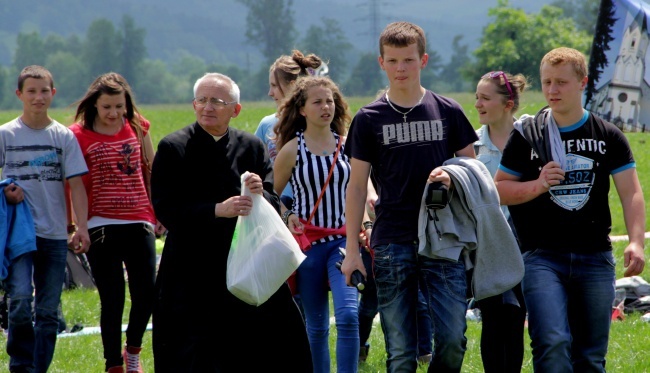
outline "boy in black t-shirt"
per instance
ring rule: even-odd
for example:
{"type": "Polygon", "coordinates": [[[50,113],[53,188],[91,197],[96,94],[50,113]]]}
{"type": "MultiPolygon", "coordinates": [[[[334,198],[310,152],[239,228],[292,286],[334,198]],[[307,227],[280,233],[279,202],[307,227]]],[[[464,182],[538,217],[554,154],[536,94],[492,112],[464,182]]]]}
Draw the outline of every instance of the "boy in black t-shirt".
{"type": "Polygon", "coordinates": [[[630,241],[624,252],[625,277],[641,274],[645,263],[644,254],[645,204],[632,153],[626,138],[618,128],[581,108],[582,95],[588,81],[586,60],[583,54],[572,48],[556,48],[545,55],[540,64],[541,87],[548,105],[534,117],[522,115],[504,148],[502,160],[495,177],[502,204],[508,205],[524,254],[525,272],[522,287],[528,312],[529,332],[532,341],[534,370],[546,372],[575,371],[604,372],[615,287],[615,266],[610,239],[611,221],[608,198],[611,175],[621,200],[630,241]],[[532,138],[534,133],[543,134],[543,138],[532,138]]]}
{"type": "Polygon", "coordinates": [[[431,313],[434,333],[434,350],[430,368],[435,371],[460,372],[466,348],[466,279],[464,262],[460,259],[460,249],[449,257],[435,258],[418,255],[418,216],[426,183],[439,181],[450,186],[450,176],[439,167],[448,159],[457,156],[475,157],[473,142],[478,138],[458,102],[425,89],[420,85],[420,73],[428,61],[424,32],[419,26],[406,22],[396,22],[388,25],[381,34],[379,63],[390,83],[387,92],[376,100],[360,109],[351,123],[345,151],[351,158],[351,176],[346,197],[347,254],[342,267],[348,285],[353,271],[357,269],[366,274],[360,254],[357,238],[363,215],[370,167],[377,182],[378,201],[375,207],[376,215],[370,242],[374,252],[374,269],[382,327],[385,336],[387,353],[387,372],[415,371],[417,367],[417,328],[416,321],[418,286],[422,289],[431,313]]]}

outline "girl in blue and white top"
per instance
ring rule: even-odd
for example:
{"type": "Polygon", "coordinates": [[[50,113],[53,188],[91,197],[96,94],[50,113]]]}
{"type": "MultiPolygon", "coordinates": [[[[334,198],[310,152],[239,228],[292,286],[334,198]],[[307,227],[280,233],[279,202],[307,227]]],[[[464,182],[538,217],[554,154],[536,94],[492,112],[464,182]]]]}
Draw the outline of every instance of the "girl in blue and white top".
{"type": "MultiPolygon", "coordinates": [[[[293,84],[301,76],[306,76],[310,75],[323,76],[327,74],[328,68],[321,58],[314,54],[305,55],[298,50],[293,50],[292,56],[285,55],[278,57],[269,69],[269,87],[268,96],[272,98],[278,109],[286,95],[290,94],[293,84]]],[[[267,148],[271,162],[274,162],[277,155],[278,150],[275,143],[275,137],[273,133],[273,128],[278,121],[278,112],[266,116],[261,120],[254,134],[264,142],[267,148]]],[[[293,197],[290,184],[281,192],[281,200],[285,205],[290,207],[293,197]]]]}
{"type": "MultiPolygon", "coordinates": [[[[501,160],[503,150],[511,132],[514,128],[514,113],[519,109],[521,93],[526,89],[527,79],[521,74],[514,75],[501,71],[486,73],[477,83],[475,107],[479,115],[479,120],[482,125],[476,132],[479,139],[474,144],[477,159],[485,164],[491,175],[494,176],[501,160]]],[[[485,372],[519,373],[522,367],[524,352],[524,327],[526,315],[526,309],[520,284],[509,291],[477,302],[482,316],[481,355],[485,372]]],[[[507,207],[502,204],[501,208],[514,232],[514,228],[507,207]]]]}
{"type": "Polygon", "coordinates": [[[283,217],[292,233],[309,237],[311,246],[306,252],[307,257],[297,270],[297,289],[302,301],[315,372],[330,372],[330,358],[328,342],[329,328],[329,310],[328,287],[332,292],[337,331],[336,358],[337,372],[356,372],[359,352],[358,311],[358,292],[356,288],[347,286],[344,275],[336,268],[336,262],[342,259],[338,249],[345,246],[345,194],[350,175],[349,159],[341,148],[335,160],[338,145],[345,140],[343,135],[350,120],[348,105],[335,84],[328,77],[300,77],[295,83],[291,95],[286,97],[279,109],[279,120],[274,129],[278,151],[274,166],[274,189],[279,195],[289,181],[294,195],[294,206],[281,206],[283,217]],[[311,222],[306,224],[323,187],[325,191],[311,222]],[[324,184],[331,166],[336,161],[329,183],[324,184]]]}

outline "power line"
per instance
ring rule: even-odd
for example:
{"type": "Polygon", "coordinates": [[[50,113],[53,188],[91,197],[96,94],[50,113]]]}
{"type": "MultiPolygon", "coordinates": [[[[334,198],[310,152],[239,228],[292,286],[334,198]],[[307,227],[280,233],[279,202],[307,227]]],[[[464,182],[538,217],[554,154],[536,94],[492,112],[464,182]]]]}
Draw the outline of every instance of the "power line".
{"type": "Polygon", "coordinates": [[[355,21],[363,21],[368,20],[369,24],[368,32],[360,33],[360,35],[369,35],[369,44],[370,50],[375,50],[377,40],[383,28],[382,20],[388,20],[388,18],[381,15],[381,6],[392,5],[388,2],[379,0],[367,0],[357,6],[363,7],[368,6],[368,17],[363,19],[363,17],[355,19],[355,21]]]}

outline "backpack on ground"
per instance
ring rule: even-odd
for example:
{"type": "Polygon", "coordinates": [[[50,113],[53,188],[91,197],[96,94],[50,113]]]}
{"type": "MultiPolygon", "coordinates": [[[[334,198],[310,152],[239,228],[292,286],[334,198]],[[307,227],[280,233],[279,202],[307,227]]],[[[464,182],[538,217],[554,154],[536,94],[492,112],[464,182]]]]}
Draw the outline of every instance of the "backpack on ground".
{"type": "Polygon", "coordinates": [[[626,277],[616,280],[616,289],[624,289],[625,291],[624,307],[626,313],[631,312],[646,312],[650,311],[650,284],[641,277],[639,276],[633,276],[629,277],[626,277]]]}

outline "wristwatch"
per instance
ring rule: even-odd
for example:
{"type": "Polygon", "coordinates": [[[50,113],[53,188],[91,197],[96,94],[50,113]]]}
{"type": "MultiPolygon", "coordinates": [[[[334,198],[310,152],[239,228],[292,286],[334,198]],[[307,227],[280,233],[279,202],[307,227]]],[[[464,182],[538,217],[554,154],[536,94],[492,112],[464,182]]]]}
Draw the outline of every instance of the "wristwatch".
{"type": "Polygon", "coordinates": [[[288,226],[288,219],[290,215],[294,214],[292,210],[286,210],[282,215],[282,219],[284,223],[284,224],[288,226]]]}
{"type": "Polygon", "coordinates": [[[67,232],[68,234],[72,234],[72,233],[76,232],[76,225],[73,223],[71,223],[67,225],[67,232]]]}

